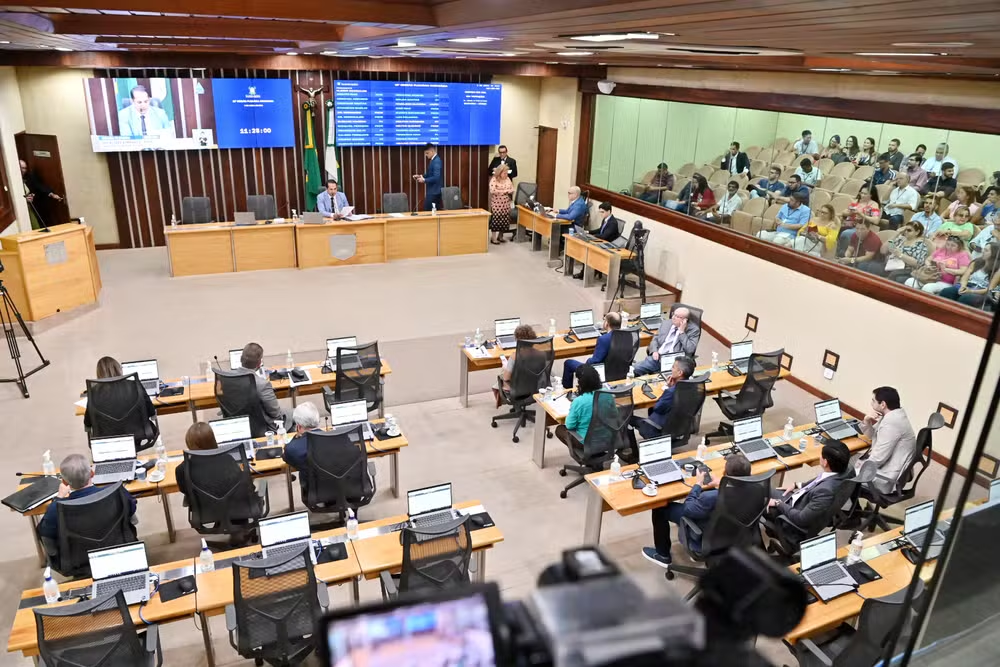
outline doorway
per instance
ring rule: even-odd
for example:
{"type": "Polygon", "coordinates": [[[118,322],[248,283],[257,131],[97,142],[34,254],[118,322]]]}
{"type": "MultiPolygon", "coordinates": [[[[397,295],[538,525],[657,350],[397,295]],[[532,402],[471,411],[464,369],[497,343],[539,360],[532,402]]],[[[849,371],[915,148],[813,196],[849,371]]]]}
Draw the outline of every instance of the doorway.
{"type": "Polygon", "coordinates": [[[64,198],[59,201],[43,195],[34,197],[33,204],[38,217],[49,227],[70,222],[68,203],[65,199],[65,186],[57,138],[53,135],[33,134],[22,132],[15,135],[15,141],[18,158],[26,162],[29,172],[32,176],[34,189],[46,193],[50,191],[64,198]]]}
{"type": "Polygon", "coordinates": [[[538,142],[536,168],[536,178],[538,190],[537,200],[544,205],[554,206],[554,191],[558,132],[557,128],[538,126],[538,142]]]}

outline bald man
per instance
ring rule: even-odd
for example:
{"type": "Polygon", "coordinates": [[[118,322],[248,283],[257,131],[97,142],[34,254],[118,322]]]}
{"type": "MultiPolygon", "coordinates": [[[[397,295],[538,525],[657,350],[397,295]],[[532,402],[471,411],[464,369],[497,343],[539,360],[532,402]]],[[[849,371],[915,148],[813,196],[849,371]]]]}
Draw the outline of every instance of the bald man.
{"type": "Polygon", "coordinates": [[[576,228],[581,231],[586,229],[588,214],[586,202],[581,195],[581,189],[577,186],[571,186],[568,191],[569,206],[565,209],[559,209],[557,212],[550,208],[546,209],[557,219],[571,220],[576,228]]]}
{"type": "Polygon", "coordinates": [[[690,312],[688,308],[682,306],[674,309],[670,321],[670,327],[662,323],[657,334],[651,342],[647,350],[648,357],[635,365],[634,370],[636,375],[654,374],[660,372],[660,359],[661,355],[681,352],[687,356],[693,358],[699,344],[701,331],[699,326],[690,320],[690,312]]]}

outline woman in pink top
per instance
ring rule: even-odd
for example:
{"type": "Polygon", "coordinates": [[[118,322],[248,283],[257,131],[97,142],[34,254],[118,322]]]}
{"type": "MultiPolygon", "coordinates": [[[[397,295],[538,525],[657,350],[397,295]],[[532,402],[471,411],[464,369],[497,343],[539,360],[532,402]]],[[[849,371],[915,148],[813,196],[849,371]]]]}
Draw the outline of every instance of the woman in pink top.
{"type": "Polygon", "coordinates": [[[954,218],[955,210],[963,206],[969,208],[970,216],[974,219],[981,206],[980,204],[976,203],[976,190],[968,186],[963,186],[958,188],[955,192],[956,199],[949,206],[942,216],[943,220],[950,220],[954,218]]]}
{"type": "Polygon", "coordinates": [[[931,275],[936,274],[936,279],[923,282],[916,277],[909,278],[905,284],[929,293],[936,294],[955,283],[957,277],[963,274],[971,259],[961,238],[954,236],[949,236],[944,247],[936,250],[927,260],[924,271],[929,272],[935,270],[931,275]]]}

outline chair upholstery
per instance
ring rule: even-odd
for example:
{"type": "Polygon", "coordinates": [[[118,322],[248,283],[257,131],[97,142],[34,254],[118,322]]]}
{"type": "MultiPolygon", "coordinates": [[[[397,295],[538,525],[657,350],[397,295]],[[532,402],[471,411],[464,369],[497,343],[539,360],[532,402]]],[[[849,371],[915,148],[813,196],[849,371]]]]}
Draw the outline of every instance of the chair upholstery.
{"type": "Polygon", "coordinates": [[[839,192],[848,195],[853,198],[856,198],[858,193],[865,184],[864,180],[858,179],[847,179],[841,186],[839,192]]]}
{"type": "Polygon", "coordinates": [[[676,175],[684,177],[690,177],[694,172],[695,174],[696,167],[694,163],[685,163],[681,168],[676,171],[676,175]]]}
{"type": "Polygon", "coordinates": [[[774,519],[765,518],[764,523],[767,533],[777,540],[771,544],[777,549],[780,556],[784,556],[788,562],[794,562],[797,558],[801,542],[817,536],[827,528],[835,530],[842,521],[846,513],[845,509],[853,505],[850,501],[858,491],[858,483],[856,477],[841,482],[834,494],[832,503],[828,511],[819,517],[810,525],[799,525],[792,522],[787,515],[781,515],[774,519]]]}
{"type": "Polygon", "coordinates": [[[302,481],[301,488],[303,502],[313,513],[338,513],[343,519],[350,507],[356,514],[359,507],[370,503],[375,493],[374,481],[369,474],[366,448],[361,425],[349,428],[326,432],[311,431],[306,433],[307,463],[305,469],[300,472],[302,481]]]}
{"type": "Polygon", "coordinates": [[[786,138],[776,138],[772,144],[772,147],[777,150],[781,150],[790,149],[789,147],[795,143],[786,138]]]}
{"type": "Polygon", "coordinates": [[[703,309],[687,304],[679,302],[674,302],[670,307],[668,313],[668,318],[672,318],[675,311],[679,308],[687,308],[689,312],[689,321],[697,325],[699,332],[702,330],[703,309]]]}
{"type": "Polygon", "coordinates": [[[259,495],[251,475],[250,467],[243,445],[237,444],[214,450],[185,450],[183,454],[188,482],[187,502],[189,523],[199,534],[208,535],[220,534],[244,536],[254,529],[261,518],[266,517],[269,511],[266,491],[263,496],[259,495]]]}
{"type": "Polygon", "coordinates": [[[135,527],[131,522],[131,500],[120,482],[83,497],[56,501],[57,521],[57,532],[56,545],[59,552],[49,559],[54,570],[67,577],[90,577],[89,551],[133,542],[137,539],[135,527]]]}
{"type": "Polygon", "coordinates": [[[780,180],[786,183],[790,177],[795,174],[798,169],[798,165],[789,165],[783,167],[781,175],[780,180]]]}
{"type": "Polygon", "coordinates": [[[839,194],[835,194],[830,203],[836,214],[839,214],[845,212],[850,204],[854,201],[854,195],[844,193],[839,194]]]}
{"type": "Polygon", "coordinates": [[[822,190],[814,189],[811,193],[809,204],[810,210],[815,211],[823,205],[830,203],[832,196],[827,192],[822,190]]]}
{"type": "Polygon", "coordinates": [[[878,193],[880,203],[881,202],[886,202],[895,185],[894,183],[883,183],[875,186],[878,193]]]}
{"type": "Polygon", "coordinates": [[[822,158],[816,162],[816,167],[824,174],[828,173],[830,169],[834,166],[833,160],[829,158],[822,158]]]}
{"type": "Polygon", "coordinates": [[[90,438],[110,437],[130,434],[134,435],[137,452],[152,447],[159,436],[159,429],[156,415],[136,372],[127,376],[87,380],[87,404],[85,418],[90,438]]]}
{"type": "Polygon", "coordinates": [[[274,425],[267,417],[262,405],[256,382],[256,376],[245,372],[215,369],[214,376],[214,394],[223,416],[227,418],[247,415],[249,417],[251,433],[255,438],[264,436],[267,432],[274,429],[274,425]]]}
{"type": "Polygon", "coordinates": [[[745,201],[741,209],[734,212],[732,218],[732,228],[737,231],[748,234],[752,233],[755,227],[759,228],[760,224],[760,219],[768,205],[767,199],[761,197],[757,197],[745,201]],[[758,219],[756,223],[753,220],[758,219]]]}
{"type": "Polygon", "coordinates": [[[727,419],[736,420],[763,415],[766,409],[773,406],[771,392],[780,375],[780,363],[784,349],[773,352],[759,354],[755,353],[751,355],[746,378],[738,394],[734,396],[727,391],[714,399],[727,419]]]}
{"type": "Polygon", "coordinates": [[[631,190],[631,196],[636,197],[645,192],[652,181],[657,172],[656,168],[648,171],[637,181],[633,182],[631,190]]]}
{"type": "Polygon", "coordinates": [[[498,420],[512,419],[517,420],[512,436],[512,442],[519,442],[517,432],[529,420],[533,420],[534,413],[527,409],[534,404],[534,394],[551,384],[551,374],[554,357],[553,339],[549,337],[542,338],[518,340],[514,358],[514,368],[511,375],[509,391],[501,388],[500,395],[502,403],[511,406],[509,412],[496,415],[491,419],[491,426],[496,429],[498,420]]]}
{"type": "Polygon", "coordinates": [[[729,172],[724,170],[719,170],[714,172],[708,182],[713,185],[724,185],[730,180],[731,176],[729,172]]]}
{"type": "Polygon", "coordinates": [[[763,149],[759,146],[754,145],[746,148],[744,152],[747,154],[748,158],[752,160],[757,157],[760,152],[763,149]]]}
{"type": "Polygon", "coordinates": [[[851,176],[852,179],[857,180],[869,180],[874,173],[876,167],[869,165],[863,165],[858,167],[851,176]]]}
{"type": "Polygon", "coordinates": [[[255,214],[255,220],[269,220],[277,217],[277,211],[274,197],[271,195],[251,195],[247,194],[247,209],[255,214]]]}
{"type": "Polygon", "coordinates": [[[761,217],[761,229],[770,231],[775,229],[776,225],[776,216],[784,205],[780,203],[773,203],[764,212],[761,217]]]}
{"type": "Polygon", "coordinates": [[[605,368],[605,381],[610,382],[625,379],[639,349],[640,345],[640,337],[638,328],[624,328],[611,331],[611,340],[609,352],[604,362],[605,368]]]}
{"type": "Polygon", "coordinates": [[[802,159],[793,152],[782,152],[773,160],[774,164],[780,165],[783,167],[788,167],[798,163],[796,162],[802,159]]]}
{"type": "Polygon", "coordinates": [[[833,167],[830,171],[828,175],[838,176],[846,179],[850,179],[854,173],[856,169],[855,165],[850,162],[841,162],[833,167]]]}
{"type": "Polygon", "coordinates": [[[699,431],[701,413],[706,396],[707,384],[712,376],[709,372],[704,375],[677,382],[673,396],[671,409],[661,430],[661,434],[671,436],[673,448],[685,446],[691,436],[699,431]]]}
{"type": "Polygon", "coordinates": [[[213,220],[211,205],[211,199],[208,197],[183,197],[181,204],[181,223],[186,224],[207,223],[213,220]]]}
{"type": "Polygon", "coordinates": [[[444,186],[441,191],[442,201],[442,210],[455,210],[462,209],[463,205],[461,193],[461,189],[457,186],[444,186]]]}
{"type": "Polygon", "coordinates": [[[395,213],[407,213],[413,211],[410,207],[408,196],[406,193],[383,193],[382,198],[382,212],[386,214],[395,213]]]}
{"type": "Polygon", "coordinates": [[[976,168],[963,167],[956,178],[959,185],[968,185],[976,187],[985,182],[986,176],[982,169],[976,168]]]}
{"type": "Polygon", "coordinates": [[[761,159],[752,159],[750,163],[751,174],[755,177],[765,177],[768,167],[767,162],[761,159]]]}
{"type": "Polygon", "coordinates": [[[350,348],[342,347],[337,350],[337,366],[335,378],[334,397],[336,401],[365,399],[369,413],[378,409],[382,406],[383,395],[380,354],[378,348],[378,341],[350,348]]]}
{"type": "Polygon", "coordinates": [[[405,525],[402,531],[403,560],[398,582],[391,577],[388,572],[383,572],[381,577],[384,599],[391,599],[402,593],[420,594],[461,587],[469,583],[469,568],[471,557],[470,516],[462,516],[451,522],[417,530],[405,525]]]}
{"type": "Polygon", "coordinates": [[[823,170],[823,176],[820,181],[820,187],[833,193],[837,193],[845,180],[845,178],[841,176],[832,174],[827,170],[823,170]]]}
{"type": "MultiPolygon", "coordinates": [[[[585,436],[582,443],[572,431],[568,431],[570,441],[568,445],[571,458],[579,464],[578,466],[567,465],[561,469],[560,474],[564,477],[568,471],[577,472],[580,476],[568,485],[560,494],[560,498],[566,498],[570,489],[583,483],[585,474],[602,470],[605,463],[611,460],[618,451],[630,447],[627,431],[634,409],[634,401],[631,385],[618,386],[593,392],[592,416],[585,436]]],[[[576,400],[588,400],[579,396],[576,400]]]]}

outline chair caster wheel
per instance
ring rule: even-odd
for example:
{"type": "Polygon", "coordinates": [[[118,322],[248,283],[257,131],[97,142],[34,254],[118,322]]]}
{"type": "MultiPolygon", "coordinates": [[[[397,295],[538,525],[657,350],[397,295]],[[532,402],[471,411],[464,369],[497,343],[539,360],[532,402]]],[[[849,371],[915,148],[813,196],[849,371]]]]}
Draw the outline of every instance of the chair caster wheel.
{"type": "Polygon", "coordinates": [[[565,499],[567,496],[567,492],[564,490],[560,492],[560,497],[561,499],[565,499]]]}
{"type": "Polygon", "coordinates": [[[567,475],[567,471],[565,469],[561,469],[560,471],[559,469],[559,475],[563,477],[564,477],[567,475]]]}
{"type": "Polygon", "coordinates": [[[263,659],[257,658],[255,658],[254,661],[255,666],[261,667],[265,664],[264,663],[263,659]]]}
{"type": "Polygon", "coordinates": [[[491,427],[493,428],[497,428],[498,426],[497,422],[496,421],[492,421],[491,423],[491,427]]]}
{"type": "Polygon", "coordinates": [[[519,443],[519,437],[517,436],[513,436],[512,438],[512,442],[515,443],[519,443]]]}
{"type": "Polygon", "coordinates": [[[554,436],[553,435],[552,431],[547,429],[546,432],[546,437],[550,439],[554,436]]]}
{"type": "Polygon", "coordinates": [[[668,570],[665,574],[665,576],[666,580],[670,581],[674,580],[675,576],[675,575],[672,571],[668,570]]]}

